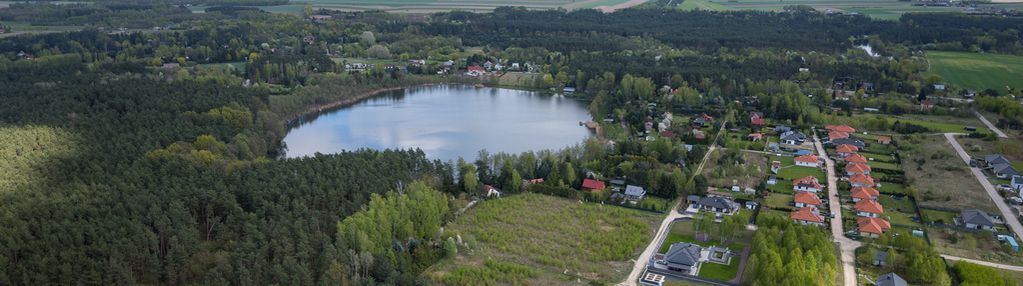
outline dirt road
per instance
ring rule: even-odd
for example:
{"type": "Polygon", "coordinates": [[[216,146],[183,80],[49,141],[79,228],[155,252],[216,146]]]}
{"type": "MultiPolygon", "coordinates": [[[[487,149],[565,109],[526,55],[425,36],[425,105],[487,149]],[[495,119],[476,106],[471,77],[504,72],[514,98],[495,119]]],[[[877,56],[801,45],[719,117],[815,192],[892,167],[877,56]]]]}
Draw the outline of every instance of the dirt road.
{"type": "Polygon", "coordinates": [[[830,220],[832,235],[835,241],[839,244],[840,254],[840,259],[842,264],[844,285],[849,286],[853,286],[857,285],[857,281],[855,265],[855,249],[861,246],[861,243],[848,238],[843,235],[843,231],[841,205],[841,201],[838,191],[838,179],[836,174],[834,161],[828,157],[823,146],[815,132],[813,137],[815,146],[819,155],[825,160],[825,165],[827,172],[827,181],[829,208],[831,212],[835,213],[835,217],[830,220]]]}

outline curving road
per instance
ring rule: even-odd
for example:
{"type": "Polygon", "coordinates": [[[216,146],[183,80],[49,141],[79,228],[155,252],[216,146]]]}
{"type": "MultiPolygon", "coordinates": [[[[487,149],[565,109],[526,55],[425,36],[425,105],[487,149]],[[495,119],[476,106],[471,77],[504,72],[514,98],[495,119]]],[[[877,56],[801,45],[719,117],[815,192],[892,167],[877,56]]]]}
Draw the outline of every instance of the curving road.
{"type": "Polygon", "coordinates": [[[830,220],[832,235],[840,250],[840,259],[842,264],[844,285],[849,286],[853,286],[857,285],[857,281],[855,263],[855,249],[861,246],[861,243],[844,236],[843,233],[841,202],[838,191],[838,179],[836,174],[834,161],[829,158],[815,131],[813,137],[815,146],[819,155],[824,158],[827,171],[828,202],[830,211],[835,213],[835,217],[830,220]]]}
{"type": "MultiPolygon", "coordinates": [[[[618,284],[620,286],[636,286],[641,274],[645,272],[647,264],[659,248],[662,241],[668,234],[673,221],[680,218],[688,217],[688,215],[683,214],[678,211],[681,204],[681,199],[672,208],[659,227],[655,236],[641,254],[639,258],[635,260],[634,266],[626,280],[618,284]]],[[[702,170],[705,164],[717,147],[718,140],[723,132],[719,131],[702,160],[700,164],[693,174],[699,174],[702,170]]],[[[720,130],[725,130],[727,121],[724,121],[720,130]]]]}

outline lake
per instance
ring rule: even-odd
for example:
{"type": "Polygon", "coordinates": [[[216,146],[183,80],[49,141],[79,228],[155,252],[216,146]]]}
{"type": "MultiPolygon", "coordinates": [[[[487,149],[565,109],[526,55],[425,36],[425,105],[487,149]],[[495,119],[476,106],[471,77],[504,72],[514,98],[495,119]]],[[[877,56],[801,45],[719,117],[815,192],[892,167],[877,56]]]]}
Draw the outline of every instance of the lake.
{"type": "Polygon", "coordinates": [[[432,159],[455,160],[460,157],[469,161],[477,159],[478,150],[485,149],[491,153],[519,153],[532,150],[559,149],[580,143],[592,133],[578,122],[590,120],[586,102],[571,98],[548,95],[536,92],[497,88],[480,88],[464,85],[442,85],[438,86],[426,86],[386,92],[356,104],[308,117],[290,130],[284,139],[287,148],[285,156],[290,158],[365,148],[378,150],[420,148],[432,159]]]}

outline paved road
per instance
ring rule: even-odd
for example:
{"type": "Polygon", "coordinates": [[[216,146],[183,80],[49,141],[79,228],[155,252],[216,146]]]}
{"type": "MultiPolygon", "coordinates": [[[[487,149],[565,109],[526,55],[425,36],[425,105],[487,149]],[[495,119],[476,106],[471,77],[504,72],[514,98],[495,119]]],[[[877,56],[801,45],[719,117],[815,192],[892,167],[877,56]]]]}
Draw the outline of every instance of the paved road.
{"type": "MultiPolygon", "coordinates": [[[[632,286],[636,286],[640,277],[646,270],[647,264],[659,248],[662,241],[667,236],[673,221],[677,219],[690,216],[679,213],[678,209],[681,205],[681,199],[672,208],[659,227],[654,238],[641,254],[639,258],[635,261],[633,269],[625,280],[617,285],[632,286]]],[[[693,174],[699,174],[702,170],[705,164],[717,147],[718,140],[723,132],[718,133],[705,155],[700,164],[693,174]]],[[[724,130],[727,122],[722,122],[722,126],[721,130],[724,130]]]]}
{"type": "MultiPolygon", "coordinates": [[[[1023,225],[1021,225],[1017,217],[1010,207],[1005,203],[1003,198],[999,194],[980,169],[975,167],[969,167],[975,177],[986,191],[989,196],[994,202],[1000,211],[1003,219],[1017,237],[1023,238],[1023,225]]],[[[969,165],[970,157],[956,140],[954,136],[962,134],[952,133],[945,133],[944,135],[948,141],[966,164],[969,165]]]]}
{"type": "Polygon", "coordinates": [[[828,157],[823,146],[815,132],[813,136],[815,147],[822,158],[824,158],[827,171],[827,186],[829,195],[829,208],[831,212],[835,213],[835,217],[830,220],[832,235],[835,241],[839,244],[840,254],[843,269],[844,285],[849,286],[853,286],[857,285],[857,281],[855,265],[855,249],[861,246],[861,243],[848,238],[843,235],[841,201],[838,191],[838,179],[835,173],[835,168],[834,161],[828,157]]]}
{"type": "Polygon", "coordinates": [[[971,259],[953,256],[949,255],[941,254],[941,258],[942,257],[948,260],[959,261],[965,261],[977,264],[1006,270],[1015,271],[1019,271],[1023,272],[1023,266],[1009,265],[977,260],[971,259]]]}
{"type": "Polygon", "coordinates": [[[982,123],[984,124],[991,130],[999,137],[1004,138],[1008,138],[1008,136],[989,121],[981,114],[975,110],[973,112],[982,123]]]}

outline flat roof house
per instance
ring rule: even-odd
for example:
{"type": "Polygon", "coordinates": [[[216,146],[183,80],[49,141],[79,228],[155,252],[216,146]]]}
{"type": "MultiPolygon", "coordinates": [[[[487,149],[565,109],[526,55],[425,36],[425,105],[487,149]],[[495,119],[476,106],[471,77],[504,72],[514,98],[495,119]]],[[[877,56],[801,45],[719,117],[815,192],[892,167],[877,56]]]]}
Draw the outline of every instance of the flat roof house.
{"type": "Polygon", "coordinates": [[[961,211],[960,216],[957,218],[959,223],[963,226],[970,229],[985,230],[994,230],[996,224],[995,220],[986,213],[977,209],[967,209],[961,211]]]}

